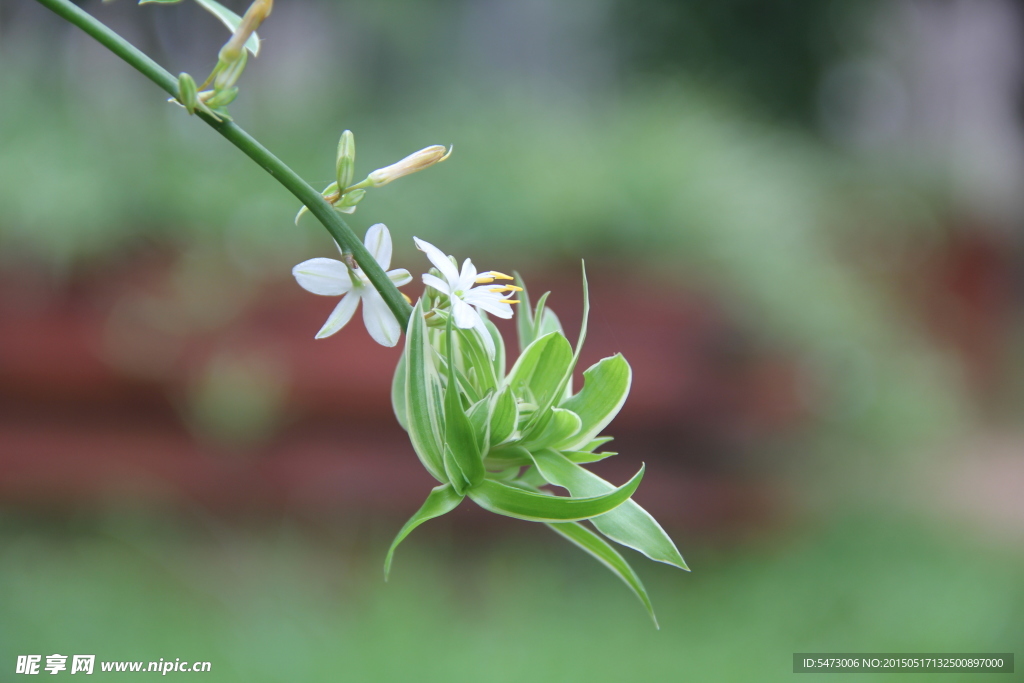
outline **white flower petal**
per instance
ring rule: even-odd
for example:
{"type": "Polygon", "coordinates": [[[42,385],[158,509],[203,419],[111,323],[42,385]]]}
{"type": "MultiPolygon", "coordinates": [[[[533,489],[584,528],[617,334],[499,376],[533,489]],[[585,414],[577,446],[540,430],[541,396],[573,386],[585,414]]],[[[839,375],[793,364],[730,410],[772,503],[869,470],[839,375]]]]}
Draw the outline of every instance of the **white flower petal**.
{"type": "Polygon", "coordinates": [[[368,289],[363,294],[363,317],[366,328],[372,338],[378,343],[387,347],[394,347],[400,339],[401,329],[397,320],[376,290],[368,289]]]}
{"type": "Polygon", "coordinates": [[[433,245],[418,238],[414,237],[414,241],[418,249],[424,252],[433,265],[440,271],[443,276],[449,283],[454,285],[458,281],[459,273],[455,266],[443,252],[433,245]]]}
{"type": "Polygon", "coordinates": [[[373,225],[367,230],[364,240],[364,244],[381,267],[382,269],[387,270],[390,266],[392,254],[392,240],[389,231],[383,223],[378,223],[373,225]]]}
{"type": "Polygon", "coordinates": [[[465,301],[470,304],[478,307],[496,316],[505,319],[513,318],[513,311],[510,305],[501,301],[506,296],[502,294],[488,291],[485,287],[478,287],[466,293],[465,301]]]}
{"type": "Polygon", "coordinates": [[[487,328],[482,316],[478,316],[478,323],[473,326],[481,338],[484,346],[490,359],[494,360],[496,352],[495,344],[487,328]]]}
{"type": "Polygon", "coordinates": [[[359,303],[360,295],[355,293],[348,293],[340,300],[315,338],[320,339],[332,335],[344,327],[351,319],[359,303]]]}
{"type": "Polygon", "coordinates": [[[345,265],[339,261],[325,258],[315,258],[300,263],[293,268],[292,273],[300,286],[313,294],[334,296],[346,293],[352,289],[352,283],[345,265]]]}
{"type": "Polygon", "coordinates": [[[446,295],[450,295],[451,290],[446,282],[435,276],[428,273],[422,275],[422,279],[423,283],[433,288],[446,295]]]}
{"type": "Polygon", "coordinates": [[[454,324],[460,328],[467,329],[475,327],[480,317],[478,313],[470,306],[459,298],[453,297],[451,301],[454,324]]]}
{"type": "Polygon", "coordinates": [[[388,277],[396,286],[400,287],[411,282],[413,278],[407,269],[397,269],[386,272],[388,277]]]}
{"type": "Polygon", "coordinates": [[[468,291],[474,286],[477,275],[477,271],[471,260],[468,257],[464,262],[459,276],[458,283],[452,287],[456,290],[468,291]]]}

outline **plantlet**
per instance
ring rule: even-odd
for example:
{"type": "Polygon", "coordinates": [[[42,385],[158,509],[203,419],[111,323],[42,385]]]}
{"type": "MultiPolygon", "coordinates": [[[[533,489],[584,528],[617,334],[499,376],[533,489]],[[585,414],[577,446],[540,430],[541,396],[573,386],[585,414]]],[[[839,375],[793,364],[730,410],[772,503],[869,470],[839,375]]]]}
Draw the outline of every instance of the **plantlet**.
{"type": "MultiPolygon", "coordinates": [[[[354,213],[369,191],[448,159],[452,149],[433,145],[371,173],[355,184],[355,138],[351,131],[342,132],[335,159],[336,180],[319,193],[236,124],[226,108],[238,95],[246,62],[260,50],[256,30],[270,14],[273,0],[255,0],[241,18],[212,0],[195,0],[232,30],[231,36],[219,51],[214,69],[201,85],[185,72],[176,78],[68,0],[36,0],[91,35],[170,94],[189,114],[200,118],[265,169],[304,204],[295,221],[309,211],[323,224],[339,246],[340,259],[313,258],[296,265],[292,274],[304,289],[318,295],[342,297],[316,337],[327,337],[344,328],[361,305],[365,327],[375,341],[390,348],[406,337],[392,383],[393,410],[423,466],[438,482],[416,514],[401,528],[383,562],[387,577],[397,547],[418,525],[452,510],[467,498],[489,512],[544,524],[597,559],[625,582],[654,618],[651,602],[638,576],[608,540],[633,549],[656,561],[688,569],[674,544],[657,522],[631,499],[645,472],[644,467],[618,488],[582,466],[616,454],[599,450],[612,439],[602,433],[624,404],[631,384],[631,367],[620,354],[602,360],[583,372],[584,385],[575,393],[571,381],[586,336],[590,297],[583,271],[584,318],[575,347],[568,340],[544,293],[533,306],[522,279],[491,270],[480,272],[468,257],[462,264],[426,240],[414,239],[433,267],[420,277],[427,289],[415,304],[397,290],[414,279],[406,268],[391,269],[392,241],[385,225],[372,225],[361,242],[342,217],[354,213]],[[518,305],[517,334],[520,353],[509,370],[504,340],[488,317],[512,318],[518,305]],[[569,495],[557,495],[550,487],[564,490],[569,495]]],[[[141,0],[169,5],[183,0],[141,0]]]]}

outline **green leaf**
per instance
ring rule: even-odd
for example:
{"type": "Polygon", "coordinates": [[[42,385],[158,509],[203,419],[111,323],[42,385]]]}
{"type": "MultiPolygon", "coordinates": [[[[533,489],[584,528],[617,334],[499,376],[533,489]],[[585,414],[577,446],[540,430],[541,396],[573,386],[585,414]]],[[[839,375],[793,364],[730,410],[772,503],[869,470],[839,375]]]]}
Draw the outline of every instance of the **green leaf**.
{"type": "Polygon", "coordinates": [[[654,623],[655,627],[659,627],[652,605],[645,588],[633,569],[621,555],[609,544],[599,536],[581,524],[580,523],[548,523],[551,529],[577,546],[592,556],[609,569],[627,585],[643,604],[654,623]]]}
{"type": "MultiPolygon", "coordinates": [[[[551,497],[552,494],[541,490],[520,476],[519,478],[515,478],[505,482],[508,486],[532,493],[551,497]]],[[[540,484],[542,487],[545,483],[541,478],[540,484]]]]}
{"type": "MultiPolygon", "coordinates": [[[[455,372],[459,385],[466,396],[467,400],[473,403],[480,401],[482,397],[476,387],[474,382],[456,365],[455,372]]],[[[439,353],[434,359],[440,364],[439,373],[448,374],[448,362],[447,357],[439,353]]]]}
{"type": "MultiPolygon", "coordinates": [[[[592,520],[599,531],[612,540],[641,552],[653,560],[689,570],[674,543],[653,517],[633,501],[629,500],[620,507],[592,520]]],[[[547,482],[566,489],[574,496],[594,496],[614,489],[613,485],[576,464],[556,451],[548,449],[532,453],[537,469],[547,482]]]]}
{"type": "Polygon", "coordinates": [[[585,451],[560,451],[564,456],[573,462],[580,464],[584,464],[596,462],[619,454],[616,452],[602,452],[596,453],[585,451]]]}
{"type": "Polygon", "coordinates": [[[385,581],[388,577],[394,553],[399,544],[417,527],[428,520],[441,516],[453,510],[460,504],[464,497],[456,493],[450,484],[444,484],[433,489],[422,506],[406,523],[401,529],[393,541],[385,559],[384,567],[385,581]]]}
{"type": "Polygon", "coordinates": [[[581,263],[581,271],[583,295],[583,312],[580,333],[578,338],[574,356],[574,365],[578,359],[587,334],[589,321],[590,305],[588,280],[585,268],[585,263],[581,263]]]}
{"type": "Polygon", "coordinates": [[[476,329],[472,328],[468,329],[457,328],[459,343],[463,351],[462,357],[464,362],[475,369],[475,374],[481,393],[496,387],[498,382],[493,362],[484,348],[476,329]]]}
{"type": "Polygon", "coordinates": [[[406,375],[405,398],[407,430],[414,449],[426,469],[439,481],[446,482],[442,445],[443,431],[441,422],[443,411],[439,399],[441,387],[440,377],[434,364],[433,351],[429,344],[421,300],[414,309],[409,321],[406,338],[406,375]]]}
{"type": "Polygon", "coordinates": [[[543,311],[543,318],[537,326],[537,337],[552,332],[558,332],[565,336],[563,327],[554,311],[548,308],[543,311]]]}
{"type": "MultiPolygon", "coordinates": [[[[521,467],[513,466],[500,470],[496,470],[488,469],[488,478],[497,481],[510,485],[517,486],[516,479],[520,475],[521,467]]],[[[490,460],[489,465],[493,464],[490,460]]]]}
{"type": "Polygon", "coordinates": [[[581,417],[582,423],[581,429],[576,435],[557,446],[558,450],[578,450],[590,443],[611,421],[620,410],[626,399],[631,383],[631,369],[628,363],[620,353],[611,357],[603,359],[584,372],[584,384],[580,392],[561,403],[560,407],[571,410],[581,417]]]}
{"type": "Polygon", "coordinates": [[[492,362],[495,370],[495,376],[498,383],[505,377],[506,369],[506,355],[504,341],[496,326],[489,320],[485,318],[484,322],[495,348],[495,357],[492,362]]]}
{"type": "MultiPolygon", "coordinates": [[[[545,308],[542,313],[542,318],[539,323],[536,323],[536,336],[542,336],[551,332],[557,332],[563,336],[566,336],[563,327],[554,311],[549,308],[545,308]]],[[[568,371],[568,382],[566,390],[562,392],[562,395],[555,398],[555,403],[562,398],[568,398],[572,393],[571,389],[572,381],[572,367],[568,371]]]]}
{"type": "Polygon", "coordinates": [[[535,309],[531,309],[529,296],[524,283],[520,276],[516,273],[517,283],[524,289],[516,295],[520,301],[517,319],[517,328],[520,353],[524,352],[526,348],[541,336],[538,332],[538,326],[543,317],[543,312],[550,292],[546,292],[540,298],[535,309]]]}
{"type": "MultiPolygon", "coordinates": [[[[551,418],[551,408],[557,402],[569,399],[566,393],[571,384],[572,375],[579,358],[587,333],[590,307],[589,298],[589,288],[585,268],[584,266],[582,271],[583,291],[583,315],[579,337],[570,361],[565,367],[556,389],[544,400],[537,399],[538,408],[523,430],[524,437],[529,438],[545,429],[547,423],[551,418]]],[[[538,304],[537,318],[542,318],[546,312],[542,313],[540,304],[538,304]]]]}
{"type": "Polygon", "coordinates": [[[553,445],[569,439],[579,431],[582,425],[581,418],[571,411],[559,408],[552,408],[550,417],[545,422],[543,427],[538,434],[533,435],[524,441],[523,445],[530,450],[549,447],[553,445]]]}
{"type": "Polygon", "coordinates": [[[533,312],[527,288],[522,278],[518,272],[512,271],[517,285],[523,289],[516,295],[520,301],[519,308],[516,317],[517,331],[520,354],[536,339],[533,312]]]}
{"type": "Polygon", "coordinates": [[[518,483],[529,490],[549,496],[554,496],[552,492],[540,489],[548,484],[548,483],[532,464],[532,458],[531,464],[522,471],[519,478],[518,483]]]}
{"type": "Polygon", "coordinates": [[[521,466],[532,465],[532,459],[529,452],[521,446],[509,444],[496,449],[492,449],[488,454],[488,463],[493,463],[497,466],[502,467],[506,467],[516,465],[521,466]]]}
{"type": "Polygon", "coordinates": [[[595,451],[597,448],[614,440],[614,437],[608,436],[603,436],[592,440],[580,449],[580,451],[591,452],[595,451]]]}
{"type": "Polygon", "coordinates": [[[454,455],[452,449],[445,443],[443,461],[448,480],[458,495],[464,496],[470,487],[469,477],[463,471],[459,462],[454,455]]]}
{"type": "MultiPolygon", "coordinates": [[[[452,329],[452,321],[450,317],[446,326],[446,335],[448,342],[448,381],[445,393],[445,449],[444,460],[446,472],[451,476],[452,470],[456,469],[464,476],[468,486],[475,486],[484,480],[485,474],[478,437],[469,418],[464,411],[455,371],[455,354],[452,329]],[[457,464],[457,468],[452,468],[449,463],[450,458],[457,464]]],[[[453,486],[457,482],[452,478],[453,486]]]]}
{"type": "Polygon", "coordinates": [[[407,422],[406,399],[405,387],[406,383],[406,352],[403,350],[396,367],[392,382],[391,393],[392,405],[396,418],[403,430],[408,431],[407,422]]]}
{"type": "Polygon", "coordinates": [[[551,293],[550,291],[543,293],[539,298],[532,314],[533,336],[533,340],[540,338],[541,334],[539,334],[539,326],[544,316],[544,312],[546,307],[546,303],[551,293]]]}
{"type": "Polygon", "coordinates": [[[479,447],[482,454],[486,454],[489,444],[489,435],[490,429],[489,420],[491,407],[493,404],[493,396],[489,394],[472,405],[467,413],[474,431],[478,438],[479,447]]]}
{"type": "Polygon", "coordinates": [[[506,380],[507,386],[511,386],[516,394],[538,405],[543,405],[552,401],[559,388],[559,384],[572,358],[572,350],[566,338],[557,332],[552,332],[534,341],[519,357],[506,380]]]}
{"type": "Polygon", "coordinates": [[[612,492],[590,497],[559,497],[530,492],[490,480],[486,480],[468,491],[469,497],[484,509],[499,514],[529,521],[549,522],[560,521],[578,521],[607,513],[626,502],[638,486],[643,476],[644,467],[628,482],[612,492]]]}
{"type": "MultiPolygon", "coordinates": [[[[212,14],[219,20],[233,33],[242,22],[243,18],[214,0],[195,0],[198,4],[212,14]]],[[[259,54],[260,40],[254,31],[244,44],[254,57],[259,54]]]]}
{"type": "Polygon", "coordinates": [[[511,387],[507,386],[492,398],[492,408],[490,416],[490,445],[495,446],[505,442],[513,436],[518,422],[518,405],[511,387]]]}

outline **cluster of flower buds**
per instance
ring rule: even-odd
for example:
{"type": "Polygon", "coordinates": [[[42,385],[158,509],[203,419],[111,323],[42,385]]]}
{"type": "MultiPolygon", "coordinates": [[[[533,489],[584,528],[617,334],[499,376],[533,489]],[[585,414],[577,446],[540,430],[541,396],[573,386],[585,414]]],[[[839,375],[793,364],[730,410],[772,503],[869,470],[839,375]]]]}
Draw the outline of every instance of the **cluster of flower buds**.
{"type": "MultiPolygon", "coordinates": [[[[443,161],[450,156],[452,149],[439,145],[433,145],[420,150],[391,165],[375,170],[360,182],[353,184],[355,164],[355,145],[354,134],[349,130],[344,130],[338,144],[336,160],[336,180],[327,186],[320,194],[339,212],[347,214],[353,213],[366,194],[367,189],[385,185],[396,179],[427,168],[443,161]]],[[[309,209],[303,205],[295,217],[296,224],[309,209]]]]}
{"type": "MultiPolygon", "coordinates": [[[[271,13],[274,0],[254,0],[242,18],[215,0],[195,0],[198,4],[215,16],[232,31],[232,35],[218,53],[218,60],[213,70],[201,86],[197,86],[192,76],[182,72],[178,79],[178,93],[176,98],[171,100],[181,104],[191,115],[199,111],[218,120],[230,118],[225,107],[237,98],[238,90],[237,84],[245,68],[250,53],[255,56],[259,50],[259,39],[255,31],[271,13]]],[[[173,4],[182,0],[140,0],[140,4],[152,3],[173,4]]]]}

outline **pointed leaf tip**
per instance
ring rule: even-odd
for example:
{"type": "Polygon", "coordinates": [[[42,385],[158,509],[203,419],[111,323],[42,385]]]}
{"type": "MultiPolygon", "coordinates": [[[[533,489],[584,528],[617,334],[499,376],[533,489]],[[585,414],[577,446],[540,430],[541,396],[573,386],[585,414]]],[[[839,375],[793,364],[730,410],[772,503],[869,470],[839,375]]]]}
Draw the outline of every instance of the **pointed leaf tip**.
{"type": "MultiPolygon", "coordinates": [[[[655,561],[662,562],[689,571],[675,544],[654,518],[633,500],[628,500],[623,505],[604,515],[595,518],[591,521],[603,535],[618,543],[634,549],[655,561]]],[[[597,475],[576,464],[564,455],[554,450],[544,449],[531,454],[536,467],[546,482],[567,489],[573,496],[590,496],[612,491],[614,486],[597,475]]]]}
{"type": "Polygon", "coordinates": [[[635,572],[625,559],[609,544],[591,530],[581,524],[580,523],[549,523],[548,526],[554,531],[595,558],[623,581],[643,604],[653,622],[656,629],[660,629],[651,601],[643,584],[635,572]]]}
{"type": "Polygon", "coordinates": [[[433,489],[422,506],[406,523],[397,534],[390,547],[385,559],[384,568],[385,582],[388,578],[395,550],[402,541],[417,527],[428,520],[444,515],[457,507],[463,499],[462,495],[457,494],[450,484],[444,484],[433,489]]]}

